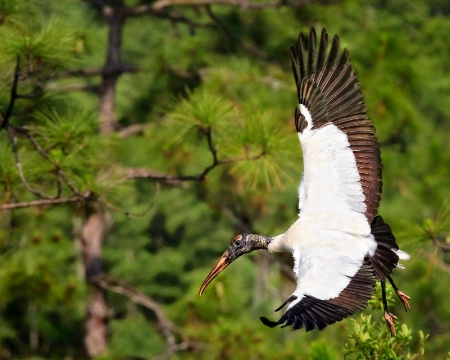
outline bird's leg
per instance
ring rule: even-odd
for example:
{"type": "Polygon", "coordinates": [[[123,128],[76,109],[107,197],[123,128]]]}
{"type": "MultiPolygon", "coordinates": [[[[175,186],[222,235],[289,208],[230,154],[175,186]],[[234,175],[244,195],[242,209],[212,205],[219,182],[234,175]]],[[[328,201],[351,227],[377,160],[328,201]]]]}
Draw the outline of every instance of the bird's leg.
{"type": "Polygon", "coordinates": [[[385,279],[384,279],[382,280],[381,281],[382,297],[384,309],[384,318],[389,329],[391,333],[391,336],[395,337],[396,336],[395,323],[395,319],[397,319],[397,317],[388,311],[388,307],[387,303],[386,292],[385,279]]]}
{"type": "Polygon", "coordinates": [[[407,311],[410,309],[410,305],[408,301],[409,300],[411,300],[411,297],[408,296],[398,289],[393,280],[390,276],[387,276],[387,277],[389,281],[396,293],[396,294],[400,300],[403,304],[406,312],[407,311]]]}

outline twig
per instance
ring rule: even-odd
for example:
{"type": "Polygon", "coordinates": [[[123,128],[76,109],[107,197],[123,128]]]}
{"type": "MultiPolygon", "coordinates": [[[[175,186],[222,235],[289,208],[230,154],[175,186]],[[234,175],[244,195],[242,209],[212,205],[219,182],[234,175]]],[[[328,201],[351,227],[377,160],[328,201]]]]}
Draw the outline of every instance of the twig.
{"type": "MultiPolygon", "coordinates": [[[[32,144],[41,156],[43,157],[51,163],[53,163],[51,159],[49,154],[45,151],[36,139],[30,133],[26,128],[22,127],[18,127],[14,126],[13,129],[17,132],[25,136],[32,144]]],[[[73,193],[79,196],[84,196],[76,187],[72,182],[62,171],[60,167],[54,167],[59,180],[63,180],[69,188],[73,193]]],[[[59,195],[55,197],[56,199],[59,195]]]]}
{"type": "Polygon", "coordinates": [[[52,205],[57,205],[77,202],[82,200],[79,196],[75,196],[77,197],[72,197],[52,199],[42,199],[33,201],[17,203],[13,203],[0,205],[0,212],[5,211],[22,208],[31,207],[45,206],[52,205]]]}
{"type": "Polygon", "coordinates": [[[430,231],[426,231],[429,236],[434,244],[439,248],[445,251],[450,251],[450,244],[447,244],[442,242],[430,231]]]}
{"type": "Polygon", "coordinates": [[[128,126],[121,129],[118,132],[119,137],[124,138],[138,134],[143,132],[148,126],[148,124],[135,124],[128,126]]]}
{"type": "Polygon", "coordinates": [[[132,179],[143,178],[163,181],[168,184],[175,185],[180,185],[181,182],[194,181],[204,181],[209,173],[215,168],[221,165],[243,161],[253,160],[257,160],[265,155],[264,151],[257,155],[253,156],[246,156],[234,158],[230,158],[219,160],[218,158],[217,151],[213,145],[211,128],[207,128],[202,130],[207,139],[208,148],[212,155],[213,159],[212,163],[206,167],[202,172],[196,175],[178,175],[180,176],[172,175],[162,174],[149,169],[140,168],[134,169],[130,169],[127,176],[128,179],[132,179]]]}
{"type": "Polygon", "coordinates": [[[48,197],[38,191],[33,189],[26,179],[26,178],[23,171],[22,165],[19,158],[17,146],[13,133],[12,134],[13,129],[11,126],[7,126],[7,131],[10,142],[11,143],[14,156],[15,160],[16,167],[18,171],[21,181],[27,190],[34,195],[40,199],[54,199],[57,197],[48,197]]]}

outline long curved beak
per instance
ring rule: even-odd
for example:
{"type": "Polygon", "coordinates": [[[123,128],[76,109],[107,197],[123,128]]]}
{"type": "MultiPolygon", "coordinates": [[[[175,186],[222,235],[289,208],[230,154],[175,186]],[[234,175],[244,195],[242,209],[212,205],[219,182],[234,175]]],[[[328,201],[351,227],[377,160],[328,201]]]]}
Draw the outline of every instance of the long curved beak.
{"type": "Polygon", "coordinates": [[[204,281],[200,289],[199,293],[200,297],[204,291],[211,281],[221,272],[227,267],[230,263],[228,256],[228,252],[225,252],[218,261],[204,281]]]}

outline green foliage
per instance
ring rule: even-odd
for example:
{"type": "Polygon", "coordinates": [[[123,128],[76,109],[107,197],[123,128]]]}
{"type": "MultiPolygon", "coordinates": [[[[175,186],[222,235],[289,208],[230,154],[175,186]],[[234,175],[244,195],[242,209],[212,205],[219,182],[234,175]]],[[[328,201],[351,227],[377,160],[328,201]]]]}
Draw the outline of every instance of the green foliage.
{"type": "Polygon", "coordinates": [[[240,178],[246,179],[249,187],[254,191],[261,187],[272,188],[282,188],[287,180],[290,180],[289,173],[293,170],[294,166],[293,161],[289,160],[295,158],[292,146],[285,141],[282,136],[284,129],[276,123],[266,114],[256,112],[247,116],[242,129],[237,135],[237,143],[242,146],[249,157],[259,157],[257,161],[245,162],[237,162],[230,171],[240,178]],[[281,163],[277,160],[284,157],[288,161],[281,163]]]}
{"type": "Polygon", "coordinates": [[[311,360],[333,360],[337,359],[337,357],[335,353],[326,342],[322,340],[323,341],[314,342],[311,346],[308,359],[311,360]]]}
{"type": "Polygon", "coordinates": [[[374,323],[370,315],[360,315],[359,318],[353,320],[354,324],[353,331],[349,336],[348,340],[345,346],[345,354],[347,359],[400,359],[404,360],[409,359],[415,359],[420,355],[424,355],[425,351],[425,341],[430,335],[424,335],[422,329],[418,333],[418,345],[415,351],[411,349],[411,344],[413,340],[413,331],[405,324],[401,325],[396,337],[390,337],[389,332],[384,324],[374,323]]]}
{"type": "MultiPolygon", "coordinates": [[[[374,298],[369,301],[369,308],[373,311],[373,315],[366,315],[362,314],[352,319],[353,325],[353,330],[349,335],[344,350],[345,358],[352,359],[414,359],[425,354],[425,342],[429,336],[424,334],[423,330],[419,330],[417,335],[413,338],[413,330],[400,320],[397,320],[396,327],[396,336],[392,337],[388,329],[381,316],[383,312],[381,289],[380,284],[377,284],[376,292],[374,298]],[[381,320],[374,320],[375,316],[381,320]]],[[[392,310],[395,300],[395,294],[392,287],[387,287],[387,297],[388,305],[392,310]]]]}
{"type": "Polygon", "coordinates": [[[232,115],[232,104],[225,99],[213,93],[209,92],[205,89],[195,91],[187,91],[188,98],[180,99],[170,116],[168,117],[176,122],[174,125],[179,131],[179,136],[184,138],[189,130],[206,131],[212,127],[216,128],[219,135],[221,131],[230,122],[232,115]]]}
{"type": "Polygon", "coordinates": [[[110,326],[113,335],[110,341],[110,353],[114,354],[112,358],[140,357],[145,358],[158,355],[164,352],[165,347],[165,343],[163,338],[154,332],[154,330],[149,322],[144,315],[137,311],[130,309],[130,315],[124,320],[117,320],[112,322],[110,326]]]}
{"type": "MultiPolygon", "coordinates": [[[[76,264],[73,260],[76,254],[71,241],[65,234],[55,228],[50,230],[45,228],[46,222],[51,221],[55,224],[61,223],[65,213],[60,211],[59,215],[54,212],[36,214],[28,213],[16,218],[16,226],[30,231],[13,231],[3,232],[1,238],[2,257],[1,255],[2,267],[0,273],[0,290],[2,295],[0,302],[0,309],[2,316],[0,331],[2,335],[2,347],[15,351],[17,356],[33,350],[28,340],[31,333],[35,333],[42,345],[62,344],[69,338],[73,337],[82,327],[83,313],[80,303],[85,295],[85,284],[77,277],[76,264]],[[15,241],[11,234],[20,235],[20,241],[15,241]]],[[[55,348],[54,353],[72,352],[77,346],[77,340],[64,349],[55,348]]]]}

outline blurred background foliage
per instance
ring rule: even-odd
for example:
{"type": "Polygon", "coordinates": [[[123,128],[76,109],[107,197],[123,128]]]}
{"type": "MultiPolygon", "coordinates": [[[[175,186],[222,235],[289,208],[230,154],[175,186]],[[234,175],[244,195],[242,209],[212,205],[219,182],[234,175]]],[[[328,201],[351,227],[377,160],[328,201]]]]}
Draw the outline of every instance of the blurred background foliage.
{"type": "MultiPolygon", "coordinates": [[[[0,110],[4,117],[10,101],[16,58],[20,57],[19,93],[9,122],[32,136],[13,134],[26,183],[20,179],[7,130],[0,131],[0,206],[37,200],[29,188],[52,199],[86,195],[106,208],[108,228],[103,245],[103,272],[129,285],[105,289],[107,310],[107,347],[97,359],[371,359],[449,359],[450,344],[450,170],[450,77],[449,66],[450,2],[443,0],[381,0],[287,1],[285,6],[269,6],[263,1],[198,6],[159,1],[0,0],[0,110]],[[226,270],[200,298],[197,290],[210,269],[235,234],[246,230],[274,236],[285,231],[297,216],[297,189],[303,163],[293,120],[296,91],[290,67],[289,46],[294,44],[300,31],[308,32],[311,27],[327,29],[330,35],[339,34],[343,47],[347,47],[366,96],[368,113],[375,125],[382,151],[384,188],[380,211],[411,258],[395,275],[399,287],[413,298],[411,312],[405,313],[398,302],[393,302],[392,311],[399,316],[396,338],[390,338],[380,311],[379,291],[367,310],[321,331],[307,332],[265,328],[258,317],[269,314],[290,295],[295,285],[290,274],[290,256],[272,257],[263,252],[248,255],[226,270]],[[104,67],[110,23],[104,19],[106,9],[119,5],[154,9],[142,16],[130,16],[123,25],[120,60],[134,69],[120,74],[115,89],[115,131],[106,135],[99,130],[99,83],[105,73],[92,71],[104,67]],[[165,333],[157,311],[161,311],[172,327],[165,333]],[[147,170],[147,177],[129,175],[135,170],[147,170]],[[62,173],[69,181],[57,182],[62,173]],[[42,153],[30,139],[38,141],[42,153]]],[[[80,241],[76,235],[82,225],[82,200],[47,206],[34,206],[0,211],[0,359],[76,359],[88,357],[83,344],[87,300],[93,285],[85,279],[80,241]]]]}

